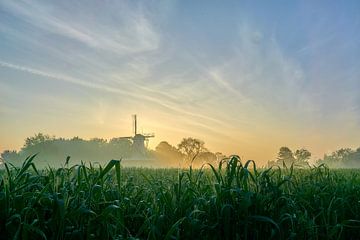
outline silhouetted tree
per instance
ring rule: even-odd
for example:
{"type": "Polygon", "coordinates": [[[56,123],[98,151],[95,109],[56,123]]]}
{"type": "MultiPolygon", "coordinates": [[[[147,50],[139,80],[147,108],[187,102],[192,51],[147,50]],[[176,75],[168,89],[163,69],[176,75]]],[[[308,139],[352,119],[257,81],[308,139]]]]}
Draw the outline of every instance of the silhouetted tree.
{"type": "Polygon", "coordinates": [[[166,141],[163,141],[161,142],[156,146],[155,151],[159,153],[171,153],[178,152],[179,154],[179,151],[173,146],[166,141]]]}
{"type": "Polygon", "coordinates": [[[178,151],[179,150],[167,142],[166,141],[162,141],[156,146],[155,151],[156,157],[160,160],[164,161],[165,164],[171,164],[169,165],[177,164],[182,160],[183,156],[183,154],[182,153],[178,151]]]}
{"type": "Polygon", "coordinates": [[[131,154],[132,147],[132,143],[129,139],[123,138],[112,138],[107,145],[110,153],[113,153],[116,158],[126,158],[130,156],[131,154]]]}
{"type": "Polygon", "coordinates": [[[200,165],[207,163],[214,164],[217,162],[217,155],[211,152],[207,151],[199,153],[195,160],[196,163],[200,165]]]}
{"type": "Polygon", "coordinates": [[[339,168],[337,167],[346,168],[352,168],[356,167],[356,168],[360,167],[360,148],[353,150],[350,148],[340,148],[329,155],[325,154],[323,158],[324,159],[319,159],[317,163],[320,164],[324,163],[325,164],[330,167],[339,168]]]}
{"type": "Polygon", "coordinates": [[[25,143],[23,147],[24,148],[26,149],[45,142],[50,140],[54,140],[55,138],[56,137],[51,137],[48,135],[43,134],[41,133],[37,133],[39,134],[35,134],[35,136],[26,138],[25,143]]]}
{"type": "Polygon", "coordinates": [[[189,137],[190,138],[184,138],[178,145],[178,149],[181,153],[185,155],[185,160],[189,161],[193,161],[197,156],[200,153],[207,151],[207,150],[204,145],[204,142],[198,139],[193,138],[189,137]]]}
{"type": "Polygon", "coordinates": [[[126,158],[130,156],[131,146],[131,142],[129,139],[119,138],[112,138],[109,142],[105,139],[97,138],[86,140],[76,137],[69,139],[52,137],[51,136],[40,133],[32,137],[26,138],[24,146],[19,153],[11,153],[11,159],[10,157],[10,152],[4,152],[3,154],[9,162],[19,166],[26,157],[38,153],[38,155],[35,160],[36,166],[47,166],[58,167],[65,163],[66,156],[71,156],[71,162],[75,164],[81,161],[94,161],[104,163],[111,159],[126,158]],[[19,161],[14,161],[16,155],[19,161]]]}
{"type": "Polygon", "coordinates": [[[77,136],[76,136],[71,139],[70,140],[70,141],[79,142],[80,140],[80,142],[85,140],[77,136]]]}
{"type": "Polygon", "coordinates": [[[296,158],[295,164],[298,166],[304,166],[308,165],[308,160],[309,160],[311,156],[311,151],[310,153],[307,149],[301,148],[303,149],[296,150],[294,156],[295,154],[295,160],[296,158]]]}
{"type": "Polygon", "coordinates": [[[289,148],[284,146],[285,147],[281,147],[278,153],[277,162],[280,165],[286,165],[288,168],[295,160],[293,153],[289,148]]]}
{"type": "Polygon", "coordinates": [[[107,140],[106,139],[98,138],[91,138],[89,141],[89,143],[97,145],[98,147],[102,147],[106,145],[107,144],[107,140]]]}
{"type": "Polygon", "coordinates": [[[8,150],[6,150],[1,153],[1,159],[6,162],[16,162],[20,159],[19,158],[17,151],[13,150],[14,151],[8,150]]]}
{"type": "Polygon", "coordinates": [[[268,161],[267,167],[268,166],[269,167],[277,165],[278,166],[282,167],[284,166],[289,167],[293,164],[294,167],[304,167],[308,165],[308,160],[310,159],[311,155],[311,154],[307,149],[303,148],[296,150],[294,154],[291,149],[287,147],[281,147],[278,153],[277,161],[268,161]]]}
{"type": "Polygon", "coordinates": [[[131,147],[132,144],[130,140],[125,138],[112,138],[109,142],[110,145],[116,147],[118,149],[120,149],[126,151],[130,151],[131,147]]]}

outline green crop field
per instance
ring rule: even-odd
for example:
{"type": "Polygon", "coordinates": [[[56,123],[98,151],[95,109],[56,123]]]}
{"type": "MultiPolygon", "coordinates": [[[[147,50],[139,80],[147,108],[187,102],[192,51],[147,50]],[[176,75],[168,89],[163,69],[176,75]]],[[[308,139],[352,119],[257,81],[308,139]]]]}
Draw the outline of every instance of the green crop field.
{"type": "Polygon", "coordinates": [[[308,169],[279,168],[265,169],[256,169],[254,162],[250,161],[241,163],[238,157],[225,160],[216,166],[207,165],[200,169],[169,169],[123,168],[120,161],[114,159],[102,168],[84,164],[56,169],[37,170],[32,157],[26,159],[22,167],[16,168],[8,165],[1,171],[0,194],[0,239],[168,239],[358,239],[360,235],[360,170],[330,170],[324,166],[308,169]]]}

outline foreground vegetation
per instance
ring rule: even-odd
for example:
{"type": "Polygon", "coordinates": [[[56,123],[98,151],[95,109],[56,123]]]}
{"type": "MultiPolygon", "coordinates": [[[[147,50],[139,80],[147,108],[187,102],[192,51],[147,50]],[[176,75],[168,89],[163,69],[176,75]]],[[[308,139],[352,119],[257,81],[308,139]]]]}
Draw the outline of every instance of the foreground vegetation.
{"type": "Polygon", "coordinates": [[[112,160],[103,168],[82,164],[70,167],[66,161],[65,168],[38,170],[33,162],[35,154],[27,159],[19,169],[5,164],[5,169],[1,172],[0,193],[0,238],[12,239],[356,239],[360,237],[360,170],[330,170],[323,166],[309,169],[285,169],[275,168],[258,170],[252,160],[242,164],[237,156],[224,160],[217,166],[208,165],[202,169],[163,169],[121,168],[119,160],[112,160]]]}

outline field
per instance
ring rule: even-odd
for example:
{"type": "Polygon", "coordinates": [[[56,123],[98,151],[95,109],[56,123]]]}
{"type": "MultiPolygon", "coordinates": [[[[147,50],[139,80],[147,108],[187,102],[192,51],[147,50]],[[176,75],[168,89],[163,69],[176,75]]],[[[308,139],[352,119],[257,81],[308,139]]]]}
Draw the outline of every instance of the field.
{"type": "Polygon", "coordinates": [[[279,168],[265,169],[257,169],[253,161],[242,162],[236,157],[221,162],[217,167],[208,165],[202,169],[170,169],[124,168],[119,160],[112,160],[103,168],[83,164],[70,167],[66,163],[63,168],[38,170],[33,162],[35,156],[28,157],[21,168],[7,167],[1,171],[0,194],[0,238],[5,239],[186,239],[358,239],[360,235],[360,170],[330,170],[324,166],[308,169],[279,168]]]}

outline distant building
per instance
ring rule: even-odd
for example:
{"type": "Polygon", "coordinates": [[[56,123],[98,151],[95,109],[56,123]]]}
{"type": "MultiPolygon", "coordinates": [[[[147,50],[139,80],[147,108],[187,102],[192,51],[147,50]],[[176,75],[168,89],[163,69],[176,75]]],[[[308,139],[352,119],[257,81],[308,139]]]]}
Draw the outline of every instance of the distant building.
{"type": "Polygon", "coordinates": [[[133,130],[134,136],[130,137],[120,137],[123,138],[130,139],[132,142],[132,158],[143,159],[148,157],[147,154],[147,149],[149,138],[153,138],[155,136],[153,133],[149,133],[145,134],[146,133],[139,134],[137,131],[137,114],[133,115],[133,130]]]}

